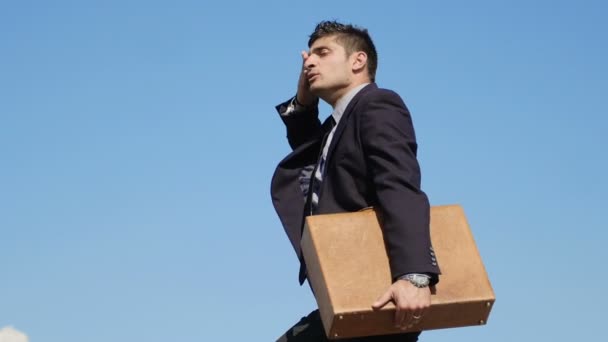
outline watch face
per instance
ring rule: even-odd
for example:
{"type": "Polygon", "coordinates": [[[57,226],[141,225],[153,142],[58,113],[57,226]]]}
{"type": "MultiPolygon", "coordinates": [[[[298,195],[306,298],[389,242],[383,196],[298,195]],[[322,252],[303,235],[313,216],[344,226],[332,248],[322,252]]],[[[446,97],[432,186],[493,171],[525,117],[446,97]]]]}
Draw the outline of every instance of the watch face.
{"type": "Polygon", "coordinates": [[[413,275],[410,277],[410,281],[416,286],[421,287],[425,287],[429,285],[429,281],[428,277],[419,275],[413,275]]]}

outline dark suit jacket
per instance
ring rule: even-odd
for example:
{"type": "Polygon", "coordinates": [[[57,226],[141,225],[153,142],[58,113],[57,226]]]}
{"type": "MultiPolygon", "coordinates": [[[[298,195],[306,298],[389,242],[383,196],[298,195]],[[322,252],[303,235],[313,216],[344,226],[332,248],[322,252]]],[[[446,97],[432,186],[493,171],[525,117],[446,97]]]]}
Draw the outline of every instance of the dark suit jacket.
{"type": "MultiPolygon", "coordinates": [[[[271,191],[273,203],[288,236],[298,256],[302,262],[300,243],[304,219],[307,215],[358,211],[363,208],[373,206],[378,211],[388,253],[393,280],[406,273],[427,273],[432,275],[432,284],[438,280],[439,270],[433,254],[429,230],[430,209],[427,197],[420,187],[420,169],[416,158],[417,144],[410,114],[400,97],[392,91],[378,88],[374,83],[362,89],[349,103],[336,129],[327,154],[325,173],[319,192],[319,203],[315,214],[310,211],[310,200],[305,201],[299,182],[302,168],[317,164],[323,137],[332,128],[328,118],[324,124],[319,121],[317,109],[288,116],[281,116],[287,128],[287,137],[293,151],[279,163],[272,180],[271,191]]],[[[281,113],[287,102],[276,107],[281,113]]],[[[301,272],[300,277],[301,284],[305,273],[301,272]]]]}

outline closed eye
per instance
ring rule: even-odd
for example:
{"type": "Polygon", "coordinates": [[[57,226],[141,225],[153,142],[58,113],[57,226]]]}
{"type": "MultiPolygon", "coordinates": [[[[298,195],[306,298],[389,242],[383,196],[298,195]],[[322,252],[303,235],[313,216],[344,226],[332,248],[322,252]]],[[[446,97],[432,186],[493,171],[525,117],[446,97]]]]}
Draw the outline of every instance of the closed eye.
{"type": "Polygon", "coordinates": [[[312,53],[313,53],[319,56],[324,56],[328,55],[331,51],[328,47],[326,47],[320,46],[322,47],[318,47],[314,49],[313,49],[312,53]]]}

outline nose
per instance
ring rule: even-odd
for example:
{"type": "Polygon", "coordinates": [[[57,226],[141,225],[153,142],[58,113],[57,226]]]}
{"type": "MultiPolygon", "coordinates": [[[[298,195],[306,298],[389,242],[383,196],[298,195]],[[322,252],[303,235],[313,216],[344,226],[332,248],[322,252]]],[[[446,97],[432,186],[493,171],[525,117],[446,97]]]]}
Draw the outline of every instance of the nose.
{"type": "Polygon", "coordinates": [[[308,57],[304,62],[304,68],[309,70],[310,69],[315,67],[316,65],[316,61],[314,57],[314,54],[312,54],[308,56],[308,57]]]}

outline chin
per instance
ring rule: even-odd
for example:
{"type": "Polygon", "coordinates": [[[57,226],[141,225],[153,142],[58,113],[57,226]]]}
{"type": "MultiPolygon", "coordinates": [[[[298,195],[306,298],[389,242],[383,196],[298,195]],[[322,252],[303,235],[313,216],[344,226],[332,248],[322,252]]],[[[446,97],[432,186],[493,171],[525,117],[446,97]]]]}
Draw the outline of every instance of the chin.
{"type": "Polygon", "coordinates": [[[310,85],[309,90],[314,94],[318,96],[320,92],[322,92],[324,89],[321,85],[316,82],[314,84],[310,85]]]}

